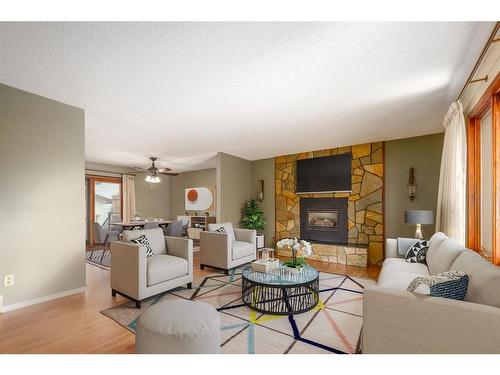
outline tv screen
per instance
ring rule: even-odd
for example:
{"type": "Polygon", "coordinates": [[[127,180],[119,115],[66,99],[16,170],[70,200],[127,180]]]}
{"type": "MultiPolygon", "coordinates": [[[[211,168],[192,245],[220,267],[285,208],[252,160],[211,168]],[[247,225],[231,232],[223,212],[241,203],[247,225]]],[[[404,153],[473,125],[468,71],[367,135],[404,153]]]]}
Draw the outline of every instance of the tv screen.
{"type": "Polygon", "coordinates": [[[351,171],[352,157],[351,153],[300,160],[297,160],[297,178],[296,191],[298,194],[303,193],[336,192],[351,191],[351,171]]]}

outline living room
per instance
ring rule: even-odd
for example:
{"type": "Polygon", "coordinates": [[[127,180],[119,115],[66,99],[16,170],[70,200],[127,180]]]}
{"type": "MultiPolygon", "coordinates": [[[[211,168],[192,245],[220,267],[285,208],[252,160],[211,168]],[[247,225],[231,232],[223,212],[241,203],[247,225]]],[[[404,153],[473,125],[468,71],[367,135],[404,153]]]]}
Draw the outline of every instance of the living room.
{"type": "Polygon", "coordinates": [[[276,354],[258,357],[269,366],[301,365],[299,354],[327,354],[317,364],[329,366],[337,354],[354,354],[348,358],[384,358],[365,354],[500,354],[500,239],[499,180],[500,168],[500,25],[497,14],[461,22],[443,16],[440,22],[384,22],[368,17],[367,22],[338,22],[312,16],[314,22],[244,22],[186,17],[158,22],[87,17],[84,21],[23,22],[22,12],[0,22],[0,158],[2,199],[0,269],[0,354],[128,354],[136,367],[165,357],[140,354],[166,354],[179,367],[184,354],[220,354],[195,358],[223,358],[231,363],[252,363],[249,354],[276,354]]]}

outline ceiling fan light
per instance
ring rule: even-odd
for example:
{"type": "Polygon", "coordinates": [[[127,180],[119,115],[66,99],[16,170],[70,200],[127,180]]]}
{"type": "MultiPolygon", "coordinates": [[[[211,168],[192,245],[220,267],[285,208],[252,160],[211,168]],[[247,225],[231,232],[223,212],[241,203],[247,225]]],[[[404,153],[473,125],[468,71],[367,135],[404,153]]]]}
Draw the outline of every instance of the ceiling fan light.
{"type": "Polygon", "coordinates": [[[152,177],[148,174],[145,179],[146,182],[152,182],[152,177]]]}

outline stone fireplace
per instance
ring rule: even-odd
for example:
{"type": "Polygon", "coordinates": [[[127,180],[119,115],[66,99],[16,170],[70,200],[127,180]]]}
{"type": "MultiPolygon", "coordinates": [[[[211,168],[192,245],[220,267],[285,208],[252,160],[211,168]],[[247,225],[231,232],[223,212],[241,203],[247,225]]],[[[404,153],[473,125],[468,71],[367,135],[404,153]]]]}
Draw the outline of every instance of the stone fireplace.
{"type": "Polygon", "coordinates": [[[365,265],[367,256],[372,265],[383,259],[384,214],[383,209],[384,167],[383,142],[372,143],[279,156],[275,158],[275,240],[290,237],[312,239],[314,256],[310,259],[350,265],[365,265]],[[318,193],[296,194],[296,160],[342,154],[343,153],[352,153],[352,169],[351,173],[352,191],[348,192],[318,193]],[[347,214],[343,217],[343,211],[337,207],[329,206],[323,207],[317,206],[305,207],[311,198],[312,202],[333,199],[341,199],[347,203],[347,214]],[[347,238],[344,236],[347,229],[347,238]]]}
{"type": "Polygon", "coordinates": [[[314,242],[338,244],[345,244],[348,240],[348,202],[347,198],[300,198],[300,238],[314,242]]]}

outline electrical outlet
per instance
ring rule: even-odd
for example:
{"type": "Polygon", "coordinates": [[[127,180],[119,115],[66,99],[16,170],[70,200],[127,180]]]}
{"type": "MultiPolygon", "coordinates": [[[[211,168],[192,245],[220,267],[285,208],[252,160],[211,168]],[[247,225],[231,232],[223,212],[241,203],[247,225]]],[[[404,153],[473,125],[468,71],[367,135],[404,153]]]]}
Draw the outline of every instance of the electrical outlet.
{"type": "Polygon", "coordinates": [[[13,286],[14,284],[14,275],[7,275],[5,276],[4,277],[4,286],[6,287],[13,286]]]}

